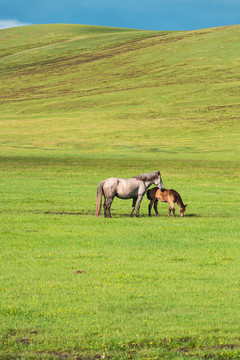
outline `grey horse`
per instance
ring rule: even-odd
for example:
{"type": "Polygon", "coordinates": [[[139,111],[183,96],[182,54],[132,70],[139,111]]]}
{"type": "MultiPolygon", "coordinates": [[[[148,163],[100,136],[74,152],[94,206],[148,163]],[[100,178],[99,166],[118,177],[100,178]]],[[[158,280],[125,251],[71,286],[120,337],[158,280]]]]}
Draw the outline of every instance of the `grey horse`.
{"type": "Polygon", "coordinates": [[[139,217],[139,211],[141,202],[144,195],[149,186],[153,184],[159,187],[160,190],[164,190],[164,186],[162,182],[160,171],[153,171],[155,172],[135,176],[129,179],[124,179],[111,177],[103,181],[100,181],[97,190],[96,218],[100,215],[102,202],[102,194],[105,198],[104,205],[104,217],[111,217],[110,208],[113,200],[115,196],[121,199],[133,199],[131,215],[132,217],[135,209],[136,201],[137,203],[137,209],[136,216],[139,217]]]}

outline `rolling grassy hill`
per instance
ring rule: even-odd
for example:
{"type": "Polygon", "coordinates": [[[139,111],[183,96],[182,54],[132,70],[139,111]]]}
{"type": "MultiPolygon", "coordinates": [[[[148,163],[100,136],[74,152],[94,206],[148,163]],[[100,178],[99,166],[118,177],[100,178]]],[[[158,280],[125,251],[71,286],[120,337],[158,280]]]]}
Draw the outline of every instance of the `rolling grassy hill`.
{"type": "Polygon", "coordinates": [[[239,75],[239,44],[240,26],[181,32],[160,32],[75,25],[42,25],[0,30],[0,236],[1,242],[0,359],[66,359],[70,360],[185,359],[237,359],[240,355],[239,322],[239,264],[240,260],[239,229],[239,75]],[[95,218],[96,187],[99,181],[111,176],[127,177],[160,169],[165,187],[176,189],[188,205],[184,218],[167,218],[168,205],[158,204],[160,218],[147,216],[148,201],[145,196],[141,205],[140,218],[129,218],[132,202],[114,199],[111,219],[95,218]]]}
{"type": "Polygon", "coordinates": [[[1,72],[1,128],[4,147],[18,146],[31,148],[76,149],[82,152],[98,152],[103,147],[111,153],[128,153],[129,149],[133,152],[156,153],[160,155],[166,152],[173,156],[179,152],[183,157],[190,153],[199,158],[221,159],[224,151],[224,159],[235,159],[239,152],[239,143],[236,133],[239,129],[239,26],[181,32],[157,32],[74,25],[46,25],[0,30],[1,50],[0,66],[1,72]],[[214,149],[210,146],[214,142],[214,149]]]}

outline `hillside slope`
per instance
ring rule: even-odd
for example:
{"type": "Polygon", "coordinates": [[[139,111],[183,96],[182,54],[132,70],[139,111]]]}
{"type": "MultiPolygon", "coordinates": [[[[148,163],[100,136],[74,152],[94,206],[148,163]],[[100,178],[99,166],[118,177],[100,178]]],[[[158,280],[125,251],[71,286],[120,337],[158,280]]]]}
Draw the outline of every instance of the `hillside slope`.
{"type": "Polygon", "coordinates": [[[1,51],[0,56],[0,101],[1,109],[2,149],[24,148],[69,150],[85,153],[107,152],[127,154],[131,151],[157,156],[188,156],[233,159],[239,157],[239,140],[236,134],[239,130],[239,80],[240,76],[239,59],[240,54],[239,45],[240,26],[236,26],[183,32],[159,32],[75,25],[42,25],[0,30],[1,51]]]}

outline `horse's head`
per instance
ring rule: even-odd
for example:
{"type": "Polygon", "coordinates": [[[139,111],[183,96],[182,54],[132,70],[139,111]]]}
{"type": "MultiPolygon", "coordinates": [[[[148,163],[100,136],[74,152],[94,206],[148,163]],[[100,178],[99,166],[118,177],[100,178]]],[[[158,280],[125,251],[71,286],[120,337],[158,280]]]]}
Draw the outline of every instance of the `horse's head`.
{"type": "Polygon", "coordinates": [[[185,209],[186,211],[187,203],[186,205],[182,204],[184,205],[179,207],[179,211],[180,217],[183,217],[184,215],[185,209]]]}
{"type": "Polygon", "coordinates": [[[164,186],[162,180],[160,171],[158,171],[157,174],[157,176],[153,183],[162,191],[164,190],[164,186]]]}

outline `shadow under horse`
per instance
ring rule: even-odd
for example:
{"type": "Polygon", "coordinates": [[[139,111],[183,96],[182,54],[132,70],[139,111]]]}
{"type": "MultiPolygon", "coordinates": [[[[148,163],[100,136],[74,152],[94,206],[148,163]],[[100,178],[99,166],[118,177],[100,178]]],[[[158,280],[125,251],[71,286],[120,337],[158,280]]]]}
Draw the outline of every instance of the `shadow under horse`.
{"type": "Polygon", "coordinates": [[[121,199],[133,199],[132,206],[132,210],[130,216],[133,216],[134,210],[137,202],[137,209],[136,216],[139,216],[140,205],[143,197],[147,190],[149,186],[153,184],[157,186],[161,190],[165,189],[163,184],[160,171],[153,171],[155,172],[135,176],[129,179],[124,179],[111,177],[103,181],[100,181],[97,190],[96,215],[97,218],[101,213],[102,197],[103,194],[105,200],[103,205],[104,209],[104,217],[111,217],[111,214],[110,210],[112,202],[115,196],[121,199]]]}

